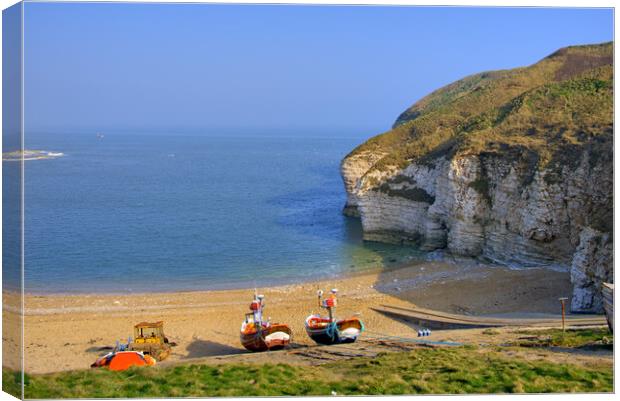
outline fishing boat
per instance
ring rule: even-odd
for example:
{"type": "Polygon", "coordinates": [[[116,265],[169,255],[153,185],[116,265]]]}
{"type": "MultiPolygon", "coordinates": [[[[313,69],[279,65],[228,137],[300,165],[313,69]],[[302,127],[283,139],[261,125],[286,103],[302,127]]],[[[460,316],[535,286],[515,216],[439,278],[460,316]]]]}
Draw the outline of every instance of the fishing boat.
{"type": "Polygon", "coordinates": [[[246,314],[240,330],[240,339],[243,346],[247,349],[254,352],[282,349],[289,345],[292,337],[292,330],[285,324],[275,323],[271,323],[269,319],[266,323],[263,320],[264,296],[255,294],[254,299],[250,305],[251,312],[246,314]]]}
{"type": "Polygon", "coordinates": [[[319,314],[313,314],[307,317],[305,323],[305,329],[310,338],[317,343],[326,345],[348,343],[355,342],[360,335],[364,330],[364,326],[361,320],[356,317],[352,317],[344,319],[336,319],[333,315],[333,310],[337,305],[337,298],[336,300],[337,289],[332,289],[329,298],[323,300],[323,290],[318,291],[318,299],[319,307],[327,309],[328,313],[328,317],[323,317],[319,314]]]}
{"type": "Polygon", "coordinates": [[[613,333],[614,320],[613,301],[614,284],[608,283],[603,283],[602,285],[603,305],[608,324],[609,330],[613,333]]]}

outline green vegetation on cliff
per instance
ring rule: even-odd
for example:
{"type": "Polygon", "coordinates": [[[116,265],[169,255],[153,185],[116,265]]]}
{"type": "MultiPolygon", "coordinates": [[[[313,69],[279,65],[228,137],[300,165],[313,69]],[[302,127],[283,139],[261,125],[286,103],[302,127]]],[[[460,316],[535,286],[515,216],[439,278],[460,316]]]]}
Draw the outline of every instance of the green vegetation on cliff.
{"type": "Polygon", "coordinates": [[[598,45],[576,46],[561,49],[531,66],[509,70],[487,72],[467,77],[434,92],[419,101],[399,116],[392,130],[372,138],[352,151],[350,156],[369,152],[387,154],[368,171],[406,168],[412,162],[432,164],[436,158],[443,156],[498,154],[513,159],[522,160],[539,170],[545,168],[550,170],[576,162],[583,151],[588,150],[592,158],[611,158],[613,131],[613,42],[598,45]]]}

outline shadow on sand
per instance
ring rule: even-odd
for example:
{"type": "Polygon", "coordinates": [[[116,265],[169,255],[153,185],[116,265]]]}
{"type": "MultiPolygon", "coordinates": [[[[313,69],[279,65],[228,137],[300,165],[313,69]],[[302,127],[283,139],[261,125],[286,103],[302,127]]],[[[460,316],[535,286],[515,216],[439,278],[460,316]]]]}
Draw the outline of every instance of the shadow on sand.
{"type": "Polygon", "coordinates": [[[114,347],[110,346],[93,346],[88,348],[84,351],[91,353],[94,353],[109,352],[114,350],[114,347]]]}
{"type": "Polygon", "coordinates": [[[243,349],[234,347],[212,341],[194,340],[187,347],[188,354],[182,358],[185,359],[205,357],[248,353],[243,349]]]}

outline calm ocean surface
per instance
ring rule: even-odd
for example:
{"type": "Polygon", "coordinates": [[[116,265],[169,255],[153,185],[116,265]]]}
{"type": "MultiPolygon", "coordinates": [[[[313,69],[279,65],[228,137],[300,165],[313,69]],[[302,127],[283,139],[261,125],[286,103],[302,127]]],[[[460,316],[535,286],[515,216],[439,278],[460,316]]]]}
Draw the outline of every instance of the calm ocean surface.
{"type": "Polygon", "coordinates": [[[237,136],[118,133],[99,139],[93,134],[31,135],[26,138],[26,148],[63,152],[65,157],[25,162],[25,211],[26,291],[37,293],[129,292],[213,289],[271,285],[331,276],[400,263],[415,256],[411,249],[362,242],[360,222],[341,215],[345,194],[339,172],[339,160],[364,139],[357,137],[237,136]]]}

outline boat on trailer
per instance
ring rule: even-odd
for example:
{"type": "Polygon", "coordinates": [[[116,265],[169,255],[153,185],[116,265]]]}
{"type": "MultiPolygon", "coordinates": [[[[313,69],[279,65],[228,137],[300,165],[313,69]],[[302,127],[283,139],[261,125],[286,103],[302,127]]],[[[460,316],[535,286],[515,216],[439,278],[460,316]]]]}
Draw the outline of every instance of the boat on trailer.
{"type": "Polygon", "coordinates": [[[313,314],[307,317],[305,323],[305,328],[308,335],[312,340],[319,344],[328,345],[335,344],[354,343],[364,330],[363,322],[358,317],[352,317],[344,319],[335,319],[333,313],[333,309],[337,306],[336,289],[332,289],[330,295],[327,299],[323,299],[323,290],[318,290],[318,299],[319,307],[327,309],[328,313],[328,317],[323,317],[319,314],[313,314]]]}
{"type": "Polygon", "coordinates": [[[240,330],[240,339],[243,346],[250,351],[257,352],[282,349],[286,347],[290,344],[292,336],[292,331],[286,324],[265,322],[263,320],[264,296],[255,294],[254,299],[250,305],[251,312],[246,314],[240,330]]]}

